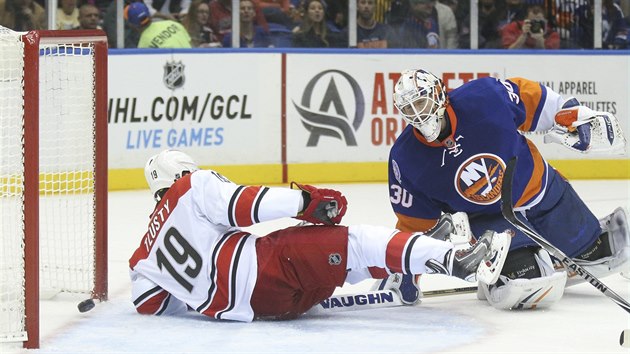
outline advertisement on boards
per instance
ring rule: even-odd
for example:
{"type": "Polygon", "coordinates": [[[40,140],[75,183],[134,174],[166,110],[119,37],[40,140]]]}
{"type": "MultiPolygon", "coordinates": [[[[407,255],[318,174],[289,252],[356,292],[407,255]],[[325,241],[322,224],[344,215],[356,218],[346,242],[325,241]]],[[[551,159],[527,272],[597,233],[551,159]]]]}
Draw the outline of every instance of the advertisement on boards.
{"type": "MultiPolygon", "coordinates": [[[[108,112],[110,169],[142,168],[148,156],[166,148],[183,148],[198,158],[201,165],[246,165],[281,164],[284,151],[287,164],[366,162],[386,162],[391,146],[406,125],[393,105],[392,92],[401,71],[410,68],[425,68],[440,77],[450,91],[471,80],[488,76],[503,80],[512,77],[522,77],[541,82],[565,97],[573,96],[592,109],[609,111],[619,117],[623,132],[629,133],[630,57],[621,55],[558,55],[436,54],[328,53],[286,53],[286,65],[282,65],[282,53],[178,52],[174,53],[118,54],[109,56],[108,112]],[[282,131],[284,110],[287,130],[282,131]]],[[[582,155],[555,144],[542,144],[542,134],[531,133],[527,136],[534,141],[547,159],[569,159],[628,158],[628,154],[614,156],[582,155]]]]}
{"type": "MultiPolygon", "coordinates": [[[[309,54],[288,55],[287,74],[287,141],[290,148],[287,152],[288,163],[319,162],[371,162],[387,161],[389,150],[395,139],[405,126],[393,104],[392,96],[393,88],[403,70],[411,68],[423,68],[442,78],[448,90],[452,90],[471,80],[490,76],[502,80],[514,77],[522,77],[543,83],[564,97],[575,97],[585,105],[595,110],[609,111],[619,117],[624,131],[628,132],[628,104],[629,90],[627,80],[618,80],[629,76],[629,59],[624,56],[597,56],[599,70],[586,70],[593,62],[593,56],[535,55],[424,55],[419,54],[399,55],[309,54]]],[[[528,135],[537,145],[547,159],[563,159],[598,158],[597,155],[583,155],[574,153],[559,145],[542,143],[542,134],[533,133],[528,135]]],[[[604,158],[628,158],[627,150],[624,155],[608,156],[604,158]]]]}
{"type": "Polygon", "coordinates": [[[280,157],[281,102],[279,98],[281,94],[280,53],[256,56],[225,53],[210,55],[206,53],[166,53],[162,54],[109,55],[108,113],[109,135],[109,168],[142,168],[148,157],[166,148],[183,149],[194,155],[200,165],[214,165],[279,163],[280,157]]]}

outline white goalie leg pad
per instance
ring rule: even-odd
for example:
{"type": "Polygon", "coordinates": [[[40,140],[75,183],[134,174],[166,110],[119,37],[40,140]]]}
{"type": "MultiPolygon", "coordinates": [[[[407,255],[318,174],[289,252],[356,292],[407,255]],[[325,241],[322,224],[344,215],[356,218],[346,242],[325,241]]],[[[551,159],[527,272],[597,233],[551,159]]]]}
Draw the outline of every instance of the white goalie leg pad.
{"type": "MultiPolygon", "coordinates": [[[[628,224],[628,216],[627,212],[624,208],[620,207],[607,216],[599,220],[603,232],[608,232],[608,242],[610,246],[611,256],[605,257],[592,261],[574,259],[574,261],[594,276],[598,278],[621,272],[626,274],[630,274],[630,230],[628,224]]],[[[569,271],[569,279],[566,286],[570,286],[585,282],[584,279],[573,272],[569,271]]]]}
{"type": "Polygon", "coordinates": [[[545,308],[549,307],[558,301],[562,297],[567,279],[566,272],[557,272],[552,275],[538,278],[530,279],[518,278],[520,279],[510,279],[504,276],[500,277],[506,284],[499,286],[494,286],[488,289],[488,286],[482,286],[485,297],[492,306],[498,309],[526,309],[545,308]]]}
{"type": "Polygon", "coordinates": [[[490,250],[485,260],[480,263],[476,272],[476,280],[488,284],[493,284],[497,282],[507,256],[511,242],[512,234],[506,231],[501,233],[494,233],[490,246],[490,250]]]}
{"type": "Polygon", "coordinates": [[[562,297],[566,283],[567,275],[564,271],[558,272],[554,271],[552,262],[548,253],[544,250],[540,250],[534,255],[536,262],[540,268],[541,277],[534,278],[530,279],[524,278],[511,279],[505,276],[501,275],[498,283],[494,285],[490,285],[480,282],[479,286],[484,294],[478,293],[478,298],[487,300],[493,307],[504,310],[511,309],[526,309],[545,308],[549,307],[558,301],[562,297]]]}
{"type": "Polygon", "coordinates": [[[611,271],[623,270],[624,271],[630,271],[629,261],[630,259],[630,231],[628,223],[628,213],[625,208],[619,207],[606,217],[600,220],[601,225],[603,230],[608,232],[609,242],[611,247],[611,251],[613,259],[610,263],[611,271]]]}

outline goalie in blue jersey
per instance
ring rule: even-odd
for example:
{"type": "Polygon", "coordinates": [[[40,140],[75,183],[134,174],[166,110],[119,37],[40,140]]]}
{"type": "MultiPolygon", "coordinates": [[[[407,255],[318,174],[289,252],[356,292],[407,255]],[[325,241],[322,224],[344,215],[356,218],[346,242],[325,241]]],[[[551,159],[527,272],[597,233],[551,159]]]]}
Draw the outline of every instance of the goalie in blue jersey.
{"type": "MultiPolygon", "coordinates": [[[[624,152],[626,143],[617,119],[611,113],[593,111],[573,98],[564,99],[548,87],[523,78],[503,80],[492,78],[477,79],[447,93],[442,81],[434,75],[424,70],[409,70],[403,72],[395,87],[394,103],[408,124],[390,151],[388,171],[390,200],[398,219],[397,228],[404,231],[426,231],[436,226],[441,215],[463,212],[467,215],[473,235],[482,235],[484,231],[514,229],[501,215],[500,194],[506,163],[512,157],[519,156],[513,184],[514,207],[538,233],[597,277],[617,273],[629,269],[630,243],[626,211],[621,207],[598,221],[565,178],[546,162],[534,144],[520,132],[545,132],[544,143],[558,143],[580,153],[603,152],[624,152]]],[[[560,299],[566,286],[578,281],[579,277],[573,278],[539,246],[519,230],[514,230],[515,234],[499,281],[495,285],[479,284],[478,297],[489,301],[494,307],[508,309],[546,307],[560,299]]]]}

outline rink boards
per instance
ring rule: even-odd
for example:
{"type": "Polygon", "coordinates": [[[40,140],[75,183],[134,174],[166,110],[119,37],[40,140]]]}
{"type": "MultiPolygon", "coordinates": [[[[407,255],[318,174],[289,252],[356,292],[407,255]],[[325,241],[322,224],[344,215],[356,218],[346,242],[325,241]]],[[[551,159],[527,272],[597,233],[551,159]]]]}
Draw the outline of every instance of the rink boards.
{"type": "MultiPolygon", "coordinates": [[[[280,51],[236,52],[229,50],[127,51],[110,52],[108,100],[110,189],[143,188],[142,168],[147,158],[165,148],[178,148],[190,153],[203,165],[222,171],[242,183],[283,183],[295,179],[325,182],[385,181],[388,151],[404,125],[393,106],[391,92],[400,72],[407,68],[425,68],[440,76],[450,91],[471,79],[488,76],[499,78],[523,77],[544,83],[565,97],[573,96],[595,110],[606,110],[619,117],[624,131],[628,132],[630,57],[626,52],[595,55],[591,52],[557,52],[538,54],[531,52],[450,52],[280,51]]],[[[576,154],[560,146],[543,144],[541,135],[529,135],[546,158],[557,163],[562,172],[572,178],[630,178],[628,153],[616,156],[576,154]]]]}

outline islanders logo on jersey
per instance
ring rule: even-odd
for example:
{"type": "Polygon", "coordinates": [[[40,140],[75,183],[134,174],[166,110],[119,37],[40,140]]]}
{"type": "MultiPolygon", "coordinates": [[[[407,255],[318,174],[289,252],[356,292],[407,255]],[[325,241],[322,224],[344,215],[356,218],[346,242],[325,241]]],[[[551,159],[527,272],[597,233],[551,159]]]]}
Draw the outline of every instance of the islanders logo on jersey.
{"type": "Polygon", "coordinates": [[[461,197],[470,202],[481,205],[487,205],[495,203],[500,197],[500,193],[504,174],[506,166],[503,160],[494,154],[484,153],[472,156],[460,165],[455,175],[454,186],[461,197]]]}

